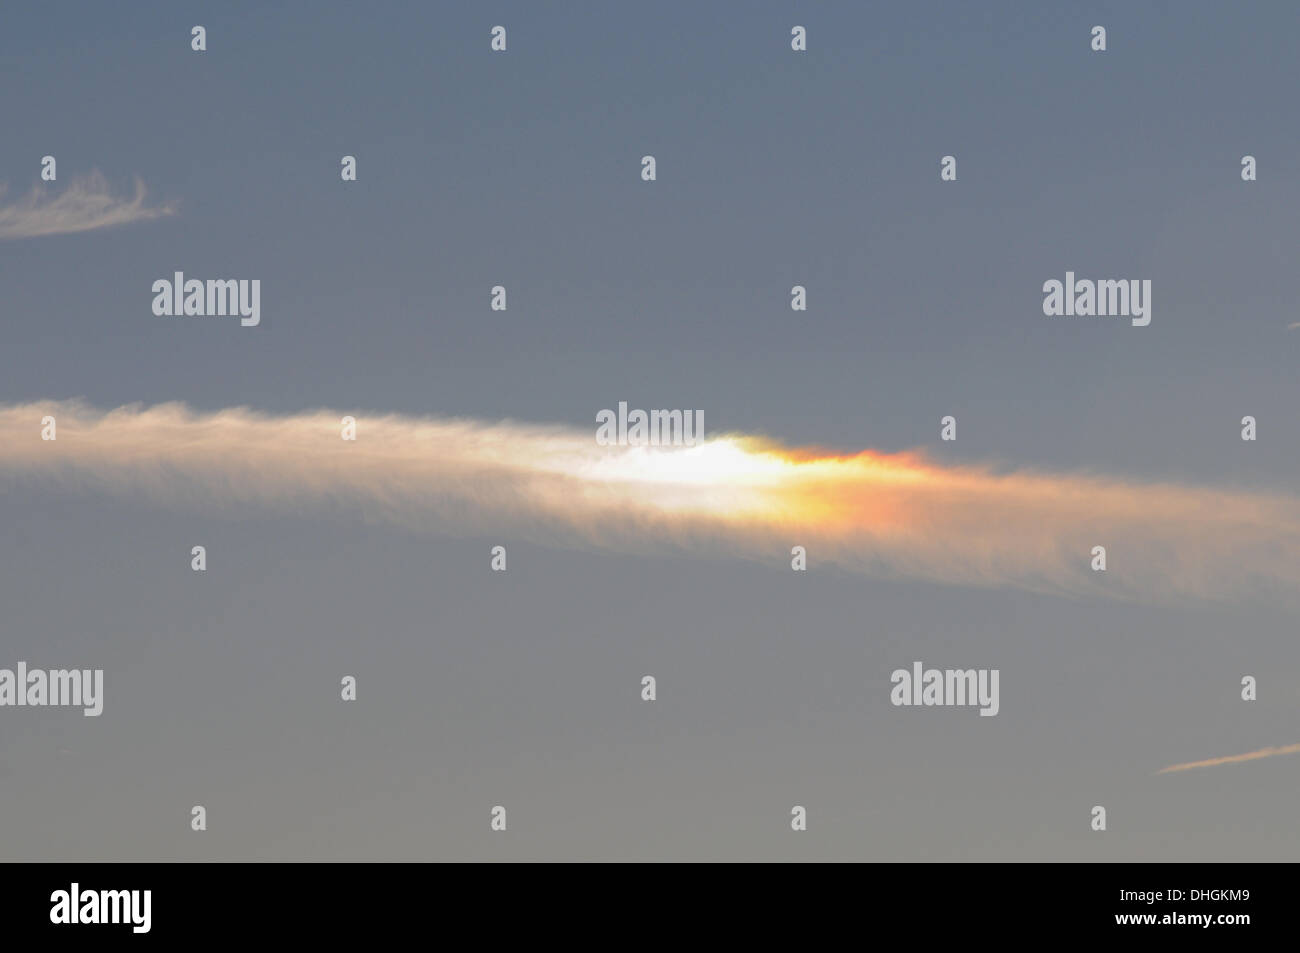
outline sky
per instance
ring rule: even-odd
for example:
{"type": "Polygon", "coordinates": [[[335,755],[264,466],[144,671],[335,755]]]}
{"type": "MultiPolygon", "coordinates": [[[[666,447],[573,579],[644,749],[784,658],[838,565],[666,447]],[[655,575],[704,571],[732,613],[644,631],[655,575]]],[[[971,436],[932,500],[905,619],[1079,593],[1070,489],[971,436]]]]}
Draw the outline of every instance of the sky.
{"type": "Polygon", "coordinates": [[[319,4],[16,4],[0,37],[0,118],[0,666],[103,668],[104,713],[0,706],[0,857],[13,860],[1296,860],[1294,753],[1162,773],[1161,769],[1300,743],[1298,320],[1292,276],[1298,177],[1294,4],[762,3],[319,4]],[[628,406],[698,409],[728,453],[666,485],[595,443],[596,414],[628,406]],[[1151,323],[1043,314],[1043,283],[1066,275],[1152,281],[1151,323]],[[925,666],[1000,670],[1000,711],[892,705],[891,672],[925,666]],[[185,276],[260,280],[260,322],[154,314],[154,281],[185,276]],[[337,439],[342,415],[359,420],[355,447],[337,439]],[[1109,545],[1106,574],[1088,568],[1095,543],[1109,545]],[[44,413],[59,418],[59,440],[38,440],[44,413]],[[808,547],[808,571],[791,571],[791,546],[808,547]],[[790,50],[793,25],[807,27],[808,51],[790,50]],[[791,830],[791,806],[807,807],[807,831],[791,830]],[[44,155],[57,157],[57,181],[40,182],[44,155]],[[957,181],[940,181],[942,156],[956,157],[957,181]],[[208,570],[191,571],[192,546],[206,546],[208,570]],[[807,287],[807,311],[790,310],[794,284],[807,287]],[[508,288],[508,310],[489,308],[494,285],[508,288]],[[207,831],[191,830],[191,806],[207,808],[207,831]],[[1089,49],[1095,24],[1107,27],[1107,51],[1089,49]],[[343,155],[357,157],[357,181],[340,179],[343,155]],[[490,570],[495,545],[507,547],[508,571],[490,570]],[[1242,416],[1257,418],[1258,440],[1241,440],[1242,416]],[[356,676],[357,700],[340,699],[342,676],[356,676]],[[1242,181],[1242,156],[1257,158],[1258,180],[1242,181]]]}

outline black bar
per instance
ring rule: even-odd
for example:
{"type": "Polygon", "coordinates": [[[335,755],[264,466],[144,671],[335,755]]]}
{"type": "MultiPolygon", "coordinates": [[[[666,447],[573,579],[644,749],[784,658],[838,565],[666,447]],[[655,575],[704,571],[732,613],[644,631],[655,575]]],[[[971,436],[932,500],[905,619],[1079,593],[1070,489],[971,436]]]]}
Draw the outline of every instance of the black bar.
{"type": "Polygon", "coordinates": [[[619,943],[638,937],[666,942],[693,929],[757,935],[789,929],[804,937],[912,935],[925,949],[938,940],[981,941],[1052,936],[1170,938],[1179,944],[1198,935],[1226,943],[1283,930],[1295,923],[1294,869],[1286,865],[1246,864],[881,864],[833,865],[852,869],[789,870],[790,865],[728,865],[728,870],[710,870],[711,865],[681,865],[665,877],[661,871],[592,871],[584,864],[539,878],[535,872],[427,864],[7,864],[2,917],[7,938],[75,941],[124,940],[131,942],[232,939],[396,940],[436,926],[449,942],[466,931],[482,940],[517,933],[540,942],[568,935],[619,943]],[[64,923],[74,883],[86,914],[109,918],[117,905],[119,924],[64,923]],[[143,928],[144,891],[149,891],[147,932],[143,928]],[[130,907],[122,894],[102,891],[139,891],[130,907]]]}

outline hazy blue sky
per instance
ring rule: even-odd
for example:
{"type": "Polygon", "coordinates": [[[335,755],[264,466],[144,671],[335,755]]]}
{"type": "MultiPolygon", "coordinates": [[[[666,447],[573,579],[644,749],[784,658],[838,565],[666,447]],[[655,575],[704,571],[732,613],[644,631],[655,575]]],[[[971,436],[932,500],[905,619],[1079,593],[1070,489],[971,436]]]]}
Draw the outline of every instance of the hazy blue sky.
{"type": "MultiPolygon", "coordinates": [[[[1300,6],[1278,3],[658,3],[321,4],[11,4],[0,39],[0,178],[10,205],[38,184],[42,155],[58,158],[58,188],[97,169],[124,196],[138,177],[172,216],[120,227],[0,242],[0,405],[79,397],[98,407],[180,400],[204,410],[391,412],[589,426],[606,406],[703,408],[707,427],[844,450],[926,448],[935,458],[1294,493],[1300,488],[1295,262],[1300,147],[1294,99],[1300,6]],[[153,315],[151,284],[174,273],[262,280],[262,326],[153,315]],[[1065,274],[1153,280],[1152,323],[1044,317],[1041,284],[1065,274]],[[807,26],[809,52],[790,52],[791,25],[807,26]],[[789,310],[791,285],[808,286],[808,312],[789,310]],[[942,415],[958,416],[959,440],[939,441],[942,415]],[[508,52],[489,52],[492,25],[508,28],[508,52]],[[342,155],[358,157],[358,182],[339,181],[342,155]],[[1108,51],[1089,51],[1091,25],[1107,26],[1108,51]],[[509,311],[488,310],[494,284],[508,287],[509,311]],[[938,181],[944,154],[958,158],[958,181],[938,181]],[[1240,181],[1242,155],[1258,158],[1259,181],[1240,181]],[[1244,414],[1258,417],[1259,441],[1239,440],[1244,414]],[[206,26],[208,51],[190,51],[191,25],[206,26]],[[642,155],[656,156],[658,181],[640,181],[642,155]]],[[[387,528],[349,511],[191,510],[0,476],[0,666],[104,667],[105,714],[0,708],[0,857],[12,859],[1296,859],[1298,756],[1155,777],[1161,766],[1300,741],[1300,618],[1293,608],[1248,600],[1160,607],[864,577],[813,562],[809,573],[725,558],[631,555],[387,528]],[[1001,669],[1001,713],[891,707],[889,673],[919,659],[932,666],[1001,669]],[[488,547],[508,544],[509,572],[489,572],[488,547]],[[808,806],[808,832],[789,831],[790,805],[808,806]],[[509,808],[509,832],[488,831],[492,805],[509,808]],[[209,571],[190,572],[190,546],[208,546],[209,571]],[[359,677],[357,702],[338,700],[341,675],[359,677]],[[209,830],[189,830],[190,805],[207,806],[209,830]],[[659,700],[639,700],[641,675],[657,675],[659,700]],[[1244,674],[1259,677],[1259,701],[1239,700],[1244,674]],[[1109,831],[1089,830],[1092,805],[1107,806],[1109,831]]]]}

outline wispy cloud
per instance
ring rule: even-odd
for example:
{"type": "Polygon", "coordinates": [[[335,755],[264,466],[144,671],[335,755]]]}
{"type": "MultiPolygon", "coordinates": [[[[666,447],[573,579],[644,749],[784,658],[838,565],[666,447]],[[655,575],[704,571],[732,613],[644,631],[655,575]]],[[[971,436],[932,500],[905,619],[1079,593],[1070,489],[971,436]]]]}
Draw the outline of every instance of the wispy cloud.
{"type": "Polygon", "coordinates": [[[1300,753],[1300,743],[1282,746],[1268,747],[1247,753],[1172,765],[1162,769],[1157,773],[1161,774],[1189,770],[1194,768],[1207,767],[1244,762],[1281,755],[1300,753]]]}
{"type": "Polygon", "coordinates": [[[66,490],[95,489],[174,506],[226,509],[259,506],[327,513],[351,512],[417,531],[530,539],[552,545],[751,558],[788,568],[792,545],[806,546],[810,566],[834,564],[852,572],[978,586],[1007,586],[1128,600],[1170,602],[1258,595],[1293,601],[1300,590],[1300,497],[1287,493],[1148,482],[1084,474],[941,465],[915,453],[828,454],[795,450],[736,434],[681,448],[598,446],[591,429],[359,413],[356,442],[340,439],[340,413],[326,410],[277,417],[239,408],[200,413],[178,404],[98,410],[75,401],[0,405],[0,476],[66,490]],[[47,414],[57,419],[57,441],[40,440],[40,420],[47,414]],[[1107,547],[1108,571],[1092,571],[1092,546],[1107,547]]]}
{"type": "MultiPolygon", "coordinates": [[[[114,195],[105,178],[96,171],[86,176],[72,179],[69,185],[61,191],[54,191],[43,185],[36,186],[26,199],[0,207],[0,239],[15,239],[75,233],[154,219],[171,214],[175,211],[174,205],[147,206],[145,186],[136,178],[134,195],[130,197],[114,195]]],[[[0,198],[4,195],[5,188],[0,185],[0,198]]]]}

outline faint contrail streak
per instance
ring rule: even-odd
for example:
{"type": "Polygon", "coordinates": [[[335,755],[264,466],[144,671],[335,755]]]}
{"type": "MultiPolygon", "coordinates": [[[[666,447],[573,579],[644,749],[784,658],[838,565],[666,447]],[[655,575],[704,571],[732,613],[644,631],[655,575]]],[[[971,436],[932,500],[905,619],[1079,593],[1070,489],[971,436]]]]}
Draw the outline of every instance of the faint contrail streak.
{"type": "Polygon", "coordinates": [[[786,448],[756,438],[723,435],[693,447],[598,446],[591,429],[357,413],[357,440],[341,440],[339,412],[325,411],[276,416],[239,408],[200,413],[177,403],[102,411],[76,401],[0,406],[0,477],[8,484],[129,494],[174,507],[268,507],[349,512],[414,530],[532,540],[556,546],[745,557],[789,567],[792,546],[805,546],[810,566],[827,565],[874,575],[1156,601],[1262,595],[1293,600],[1300,589],[1300,500],[1293,494],[1143,482],[1100,476],[938,464],[917,453],[831,454],[786,448]],[[1093,546],[1107,548],[1107,571],[1092,571],[1093,546]],[[42,417],[56,418],[57,440],[41,440],[42,417]]]}
{"type": "Polygon", "coordinates": [[[1300,743],[1283,746],[1269,747],[1246,753],[1186,763],[1172,765],[1159,770],[1159,774],[1182,771],[1197,768],[1244,762],[1281,755],[1300,753],[1300,743]]]}

